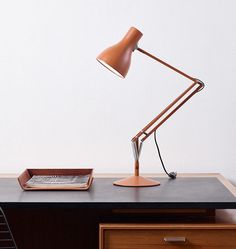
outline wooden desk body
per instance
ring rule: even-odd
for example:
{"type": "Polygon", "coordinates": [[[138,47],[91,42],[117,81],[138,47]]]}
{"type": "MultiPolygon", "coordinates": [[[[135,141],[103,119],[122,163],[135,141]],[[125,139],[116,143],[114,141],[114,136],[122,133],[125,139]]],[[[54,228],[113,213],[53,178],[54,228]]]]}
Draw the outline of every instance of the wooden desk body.
{"type": "Polygon", "coordinates": [[[180,177],[173,181],[161,177],[157,179],[163,184],[159,187],[143,188],[127,188],[112,186],[113,178],[95,178],[91,190],[84,192],[68,191],[51,191],[25,192],[21,190],[15,178],[0,178],[0,206],[4,209],[16,240],[19,249],[58,249],[62,248],[79,249],[132,249],[172,249],[179,248],[210,249],[218,248],[231,249],[236,249],[236,214],[233,209],[236,209],[236,202],[235,191],[232,185],[220,175],[200,175],[200,177],[180,177]]]}

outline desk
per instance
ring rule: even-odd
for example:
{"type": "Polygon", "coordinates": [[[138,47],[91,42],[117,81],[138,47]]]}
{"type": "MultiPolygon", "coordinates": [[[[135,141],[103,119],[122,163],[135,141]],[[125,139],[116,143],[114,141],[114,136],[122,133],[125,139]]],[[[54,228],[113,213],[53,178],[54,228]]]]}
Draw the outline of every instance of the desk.
{"type": "Polygon", "coordinates": [[[173,224],[190,223],[200,223],[227,224],[234,227],[236,232],[236,220],[233,212],[224,209],[236,209],[236,195],[235,189],[228,181],[218,174],[202,174],[198,175],[186,175],[178,177],[176,180],[170,180],[165,177],[159,177],[156,179],[162,183],[159,187],[139,188],[128,188],[113,186],[114,178],[95,178],[90,191],[23,191],[19,186],[16,178],[0,178],[0,205],[4,210],[7,216],[19,249],[58,249],[62,248],[79,249],[94,249],[98,248],[99,242],[99,223],[110,223],[114,224],[119,223],[139,224],[144,223],[148,224],[169,223],[173,224]],[[216,209],[216,216],[213,215],[216,209]]]}

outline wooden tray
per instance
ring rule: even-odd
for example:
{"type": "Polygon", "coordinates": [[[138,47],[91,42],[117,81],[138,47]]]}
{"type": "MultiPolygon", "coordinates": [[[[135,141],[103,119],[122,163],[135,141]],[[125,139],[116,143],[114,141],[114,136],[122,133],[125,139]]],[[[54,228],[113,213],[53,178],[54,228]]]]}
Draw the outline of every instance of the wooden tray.
{"type": "Polygon", "coordinates": [[[92,183],[93,179],[93,169],[26,169],[18,178],[19,183],[23,190],[31,190],[29,191],[36,190],[88,190],[92,183]],[[78,175],[90,175],[88,182],[88,185],[85,187],[74,187],[69,186],[65,187],[62,186],[61,188],[53,186],[41,187],[43,186],[37,187],[30,187],[26,185],[26,183],[33,175],[78,175]]]}

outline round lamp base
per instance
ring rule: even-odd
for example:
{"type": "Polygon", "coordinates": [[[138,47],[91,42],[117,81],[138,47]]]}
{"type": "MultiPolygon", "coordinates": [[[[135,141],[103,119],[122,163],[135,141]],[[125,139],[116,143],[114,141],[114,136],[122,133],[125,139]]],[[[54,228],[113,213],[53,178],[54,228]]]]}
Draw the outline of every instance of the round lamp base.
{"type": "Polygon", "coordinates": [[[147,187],[156,186],[160,185],[160,182],[152,180],[152,179],[145,178],[141,176],[133,176],[120,180],[116,181],[112,184],[119,186],[130,187],[147,187]]]}

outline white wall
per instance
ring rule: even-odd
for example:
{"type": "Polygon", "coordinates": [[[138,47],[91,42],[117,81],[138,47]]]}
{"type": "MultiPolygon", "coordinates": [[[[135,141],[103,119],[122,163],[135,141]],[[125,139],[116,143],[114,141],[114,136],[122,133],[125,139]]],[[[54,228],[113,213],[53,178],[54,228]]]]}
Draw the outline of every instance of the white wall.
{"type": "MultiPolygon", "coordinates": [[[[117,1],[101,0],[97,1],[87,0],[27,0],[6,0],[0,2],[0,173],[18,173],[28,167],[94,167],[97,173],[133,173],[133,158],[130,142],[131,137],[149,121],[176,96],[189,85],[188,81],[177,76],[172,72],[139,53],[135,52],[130,71],[126,79],[122,80],[101,67],[94,58],[105,48],[121,39],[131,26],[135,26],[145,34],[138,45],[143,48],[190,74],[203,80],[206,84],[206,88],[188,103],[159,130],[158,137],[164,159],[168,169],[180,172],[219,172],[236,182],[236,88],[235,84],[236,60],[236,19],[235,14],[236,4],[235,0],[181,0],[175,1],[167,0],[117,1]]],[[[152,138],[145,144],[141,160],[141,172],[162,172],[152,138]]]]}

